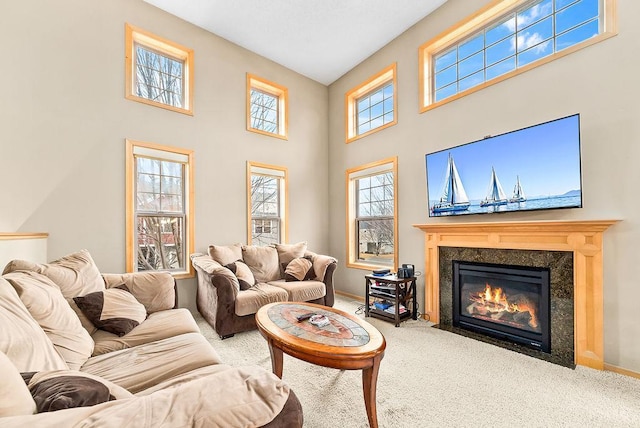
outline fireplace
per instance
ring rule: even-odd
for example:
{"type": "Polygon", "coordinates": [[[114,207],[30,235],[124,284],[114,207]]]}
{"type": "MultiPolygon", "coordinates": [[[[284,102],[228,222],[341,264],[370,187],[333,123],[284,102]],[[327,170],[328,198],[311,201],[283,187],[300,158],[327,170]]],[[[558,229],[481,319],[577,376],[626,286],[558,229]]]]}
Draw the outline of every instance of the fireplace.
{"type": "Polygon", "coordinates": [[[550,274],[548,268],[514,266],[499,264],[470,262],[453,260],[453,326],[470,330],[499,339],[509,341],[548,353],[551,351],[550,308],[550,274]]]}

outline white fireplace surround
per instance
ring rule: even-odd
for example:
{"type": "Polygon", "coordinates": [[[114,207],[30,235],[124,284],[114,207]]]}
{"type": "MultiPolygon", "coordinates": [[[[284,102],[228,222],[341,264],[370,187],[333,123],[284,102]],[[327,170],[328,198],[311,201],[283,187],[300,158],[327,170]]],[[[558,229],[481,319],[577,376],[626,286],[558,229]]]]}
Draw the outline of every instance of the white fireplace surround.
{"type": "Polygon", "coordinates": [[[572,251],[574,258],[574,277],[575,363],[600,370],[604,368],[603,319],[603,232],[618,220],[570,220],[566,221],[497,222],[459,223],[438,223],[413,225],[425,233],[425,315],[434,323],[439,323],[439,247],[454,247],[562,251],[572,251]]]}

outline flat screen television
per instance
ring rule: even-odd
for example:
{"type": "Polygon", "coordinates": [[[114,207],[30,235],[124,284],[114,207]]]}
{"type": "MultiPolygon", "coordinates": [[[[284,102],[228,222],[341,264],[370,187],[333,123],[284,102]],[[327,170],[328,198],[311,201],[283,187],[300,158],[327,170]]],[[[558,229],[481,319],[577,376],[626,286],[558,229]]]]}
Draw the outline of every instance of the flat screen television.
{"type": "Polygon", "coordinates": [[[425,155],[426,167],[428,211],[430,217],[568,208],[581,208],[582,204],[580,137],[580,122],[579,113],[521,129],[425,155]]]}

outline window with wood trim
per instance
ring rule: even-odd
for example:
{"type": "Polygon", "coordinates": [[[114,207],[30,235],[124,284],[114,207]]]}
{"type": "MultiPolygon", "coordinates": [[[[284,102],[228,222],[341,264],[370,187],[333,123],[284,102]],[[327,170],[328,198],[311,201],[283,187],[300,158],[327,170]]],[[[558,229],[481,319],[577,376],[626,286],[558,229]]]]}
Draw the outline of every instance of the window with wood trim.
{"type": "Polygon", "coordinates": [[[126,98],[132,100],[186,114],[193,115],[193,62],[194,54],[193,50],[162,38],[144,30],[125,24],[125,38],[126,52],[125,57],[126,73],[126,98]]]}
{"type": "Polygon", "coordinates": [[[288,91],[286,87],[277,84],[247,73],[247,92],[246,96],[247,114],[247,130],[258,133],[284,139],[288,139],[288,91]]]}
{"type": "Polygon", "coordinates": [[[347,219],[347,246],[348,262],[346,266],[369,270],[384,267],[395,270],[398,265],[397,200],[397,158],[393,157],[346,170],[347,219]]]}
{"type": "Polygon", "coordinates": [[[616,34],[615,9],[615,0],[502,0],[492,2],[488,6],[419,48],[421,112],[441,105],[603,40],[616,34]]]}
{"type": "Polygon", "coordinates": [[[345,94],[345,106],[346,142],[349,143],[355,140],[393,125],[397,124],[397,93],[396,62],[356,87],[345,94]]]}
{"type": "Polygon", "coordinates": [[[288,228],[288,191],[287,168],[248,161],[247,166],[247,218],[248,224],[247,241],[249,245],[258,245],[263,246],[287,242],[288,228]]]}
{"type": "Polygon", "coordinates": [[[193,219],[193,151],[183,149],[127,140],[126,145],[126,236],[127,240],[126,263],[127,272],[146,271],[167,271],[178,277],[193,276],[193,271],[188,257],[193,251],[194,224],[193,219]]]}

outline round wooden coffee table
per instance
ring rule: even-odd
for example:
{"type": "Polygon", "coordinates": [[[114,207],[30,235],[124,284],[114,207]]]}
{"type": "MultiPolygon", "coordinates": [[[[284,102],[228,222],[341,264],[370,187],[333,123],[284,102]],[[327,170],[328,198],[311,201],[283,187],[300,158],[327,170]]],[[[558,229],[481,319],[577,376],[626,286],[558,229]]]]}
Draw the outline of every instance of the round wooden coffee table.
{"type": "Polygon", "coordinates": [[[339,369],[357,370],[362,369],[362,377],[364,397],[370,427],[378,427],[376,408],[376,386],[379,367],[387,344],[382,334],[369,323],[345,312],[329,307],[307,303],[289,302],[287,303],[273,303],[263,306],[256,314],[256,323],[260,332],[267,341],[270,350],[273,372],[282,379],[283,363],[283,353],[317,365],[339,369]],[[307,320],[298,322],[296,317],[307,313],[322,314],[329,318],[331,324],[321,327],[315,326],[307,320]]]}

